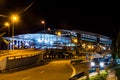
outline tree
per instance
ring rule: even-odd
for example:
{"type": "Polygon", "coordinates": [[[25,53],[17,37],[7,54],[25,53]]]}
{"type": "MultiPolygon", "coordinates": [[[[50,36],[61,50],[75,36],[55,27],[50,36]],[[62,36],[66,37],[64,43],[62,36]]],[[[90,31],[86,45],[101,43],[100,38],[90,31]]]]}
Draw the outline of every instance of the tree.
{"type": "Polygon", "coordinates": [[[7,41],[2,37],[0,35],[0,50],[6,50],[8,45],[8,41],[7,41]]]}
{"type": "Polygon", "coordinates": [[[120,28],[117,35],[117,37],[112,39],[112,41],[111,52],[113,59],[115,63],[116,59],[120,57],[120,28]]]}
{"type": "Polygon", "coordinates": [[[5,33],[6,35],[5,31],[4,33],[0,34],[0,50],[4,50],[7,49],[8,45],[9,42],[2,37],[5,33]]]}
{"type": "Polygon", "coordinates": [[[117,51],[116,48],[117,50],[116,45],[116,39],[112,39],[111,52],[113,60],[114,59],[115,59],[117,51]]]}
{"type": "Polygon", "coordinates": [[[120,29],[117,36],[116,45],[116,50],[119,57],[120,55],[120,29]]]}

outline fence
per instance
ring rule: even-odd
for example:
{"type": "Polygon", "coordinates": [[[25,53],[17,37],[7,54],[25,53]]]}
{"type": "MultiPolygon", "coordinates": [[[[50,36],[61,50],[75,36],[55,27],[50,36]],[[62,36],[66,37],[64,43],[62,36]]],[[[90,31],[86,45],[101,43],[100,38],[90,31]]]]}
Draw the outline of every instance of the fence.
{"type": "Polygon", "coordinates": [[[1,57],[0,64],[0,71],[5,70],[7,70],[17,68],[23,66],[30,65],[40,61],[41,60],[43,60],[43,54],[41,53],[36,53],[32,54],[20,55],[11,56],[9,56],[2,58],[1,57]]]}

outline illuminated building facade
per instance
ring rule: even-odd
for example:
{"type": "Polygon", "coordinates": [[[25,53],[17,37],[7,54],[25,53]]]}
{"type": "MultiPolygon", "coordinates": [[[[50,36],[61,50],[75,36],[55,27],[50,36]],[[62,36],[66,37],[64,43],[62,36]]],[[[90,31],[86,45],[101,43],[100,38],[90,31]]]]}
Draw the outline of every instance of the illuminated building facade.
{"type": "MultiPolygon", "coordinates": [[[[13,43],[15,48],[21,49],[24,48],[36,48],[40,49],[53,48],[62,48],[64,46],[75,46],[75,45],[72,41],[73,38],[76,38],[80,40],[78,41],[85,41],[93,43],[97,43],[101,44],[105,46],[109,46],[110,48],[110,46],[112,42],[112,41],[109,37],[97,34],[87,32],[83,31],[69,30],[49,30],[51,31],[45,30],[47,31],[38,32],[40,33],[23,34],[14,36],[14,43],[13,43]]],[[[6,37],[4,38],[10,42],[9,45],[9,49],[13,48],[12,47],[12,37],[6,37]]]]}

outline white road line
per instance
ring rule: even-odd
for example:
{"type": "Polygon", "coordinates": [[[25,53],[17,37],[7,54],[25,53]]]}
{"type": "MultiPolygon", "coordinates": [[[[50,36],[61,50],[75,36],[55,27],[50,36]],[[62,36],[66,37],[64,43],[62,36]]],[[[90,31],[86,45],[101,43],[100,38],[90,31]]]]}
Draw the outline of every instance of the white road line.
{"type": "Polygon", "coordinates": [[[21,80],[26,80],[30,78],[32,76],[29,76],[24,78],[21,80]]]}
{"type": "Polygon", "coordinates": [[[71,65],[70,67],[71,67],[73,71],[71,77],[73,77],[76,73],[76,72],[75,68],[71,65]]]}

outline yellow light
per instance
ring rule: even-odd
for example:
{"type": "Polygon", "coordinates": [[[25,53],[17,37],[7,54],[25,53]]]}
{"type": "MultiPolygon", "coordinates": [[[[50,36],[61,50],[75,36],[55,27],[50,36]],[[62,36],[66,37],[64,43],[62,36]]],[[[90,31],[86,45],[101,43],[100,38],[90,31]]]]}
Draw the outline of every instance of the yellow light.
{"type": "Polygon", "coordinates": [[[3,24],[7,27],[9,27],[11,25],[7,22],[6,22],[3,24]]]}
{"type": "Polygon", "coordinates": [[[88,48],[91,49],[91,45],[88,45],[88,48]]]}
{"type": "Polygon", "coordinates": [[[42,24],[45,24],[45,21],[41,21],[42,24]]]}
{"type": "Polygon", "coordinates": [[[85,42],[83,45],[82,43],[82,47],[85,48],[85,44],[86,46],[85,42]]]}
{"type": "Polygon", "coordinates": [[[17,22],[19,20],[19,16],[14,14],[14,15],[11,16],[11,20],[15,22],[17,22]]]}
{"type": "Polygon", "coordinates": [[[14,16],[13,19],[15,21],[18,19],[14,16]]]}
{"type": "Polygon", "coordinates": [[[61,32],[57,32],[57,35],[60,36],[61,36],[61,32]]]}
{"type": "Polygon", "coordinates": [[[78,42],[77,38],[75,38],[73,39],[74,43],[77,43],[78,42]]]}
{"type": "Polygon", "coordinates": [[[94,46],[91,46],[92,49],[94,49],[94,46]]]}
{"type": "Polygon", "coordinates": [[[48,28],[49,31],[52,29],[48,28]]]}

